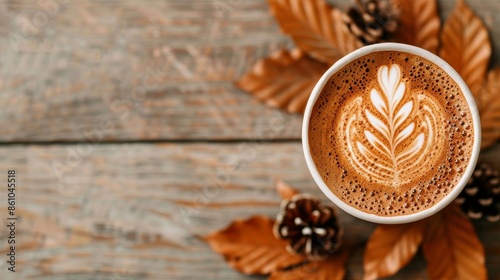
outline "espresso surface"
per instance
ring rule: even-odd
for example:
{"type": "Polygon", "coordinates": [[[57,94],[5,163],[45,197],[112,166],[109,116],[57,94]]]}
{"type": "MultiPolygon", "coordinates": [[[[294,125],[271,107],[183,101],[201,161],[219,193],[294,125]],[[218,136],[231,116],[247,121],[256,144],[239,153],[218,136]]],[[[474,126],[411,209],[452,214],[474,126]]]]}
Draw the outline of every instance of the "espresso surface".
{"type": "Polygon", "coordinates": [[[412,214],[433,206],[448,194],[459,181],[469,162],[474,141],[472,117],[466,99],[453,79],[442,69],[426,59],[407,53],[386,51],[373,53],[358,59],[335,73],[324,87],[314,106],[309,125],[309,144],[312,157],[318,171],[329,188],[344,202],[362,211],[382,216],[394,216],[412,214]]]}

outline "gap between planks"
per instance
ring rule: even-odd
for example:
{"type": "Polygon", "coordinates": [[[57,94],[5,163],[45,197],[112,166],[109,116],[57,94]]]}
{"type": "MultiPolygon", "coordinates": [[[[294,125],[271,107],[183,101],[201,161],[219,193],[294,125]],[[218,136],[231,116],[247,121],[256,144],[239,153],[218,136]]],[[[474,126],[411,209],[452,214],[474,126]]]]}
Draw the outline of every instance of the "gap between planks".
{"type": "Polygon", "coordinates": [[[5,146],[29,146],[33,145],[42,146],[58,146],[56,145],[66,146],[82,144],[97,145],[108,145],[131,144],[235,144],[242,143],[265,144],[274,144],[301,143],[301,138],[290,138],[270,139],[232,138],[230,139],[180,139],[182,140],[174,139],[149,139],[143,140],[139,139],[135,140],[134,139],[118,140],[107,140],[99,142],[89,140],[75,141],[0,141],[0,147],[5,146]]]}

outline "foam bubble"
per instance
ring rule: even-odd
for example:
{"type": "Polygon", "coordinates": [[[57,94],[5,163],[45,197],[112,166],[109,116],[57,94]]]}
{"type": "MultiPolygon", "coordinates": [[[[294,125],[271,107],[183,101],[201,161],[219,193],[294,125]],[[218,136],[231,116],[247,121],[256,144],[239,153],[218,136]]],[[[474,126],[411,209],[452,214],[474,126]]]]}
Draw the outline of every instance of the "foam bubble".
{"type": "MultiPolygon", "coordinates": [[[[442,70],[430,61],[407,54],[391,52],[380,52],[360,59],[335,74],[318,98],[311,117],[309,141],[313,159],[319,172],[330,189],[348,204],[365,212],[385,216],[399,215],[421,211],[430,207],[439,201],[450,192],[467,166],[467,161],[470,157],[473,143],[472,122],[466,101],[455,82],[442,70]],[[347,150],[344,144],[348,137],[339,131],[339,123],[346,122],[354,115],[357,127],[371,126],[371,122],[361,118],[368,108],[378,120],[383,119],[381,113],[372,106],[367,105],[366,99],[356,105],[359,107],[350,114],[339,114],[333,112],[343,112],[345,106],[358,97],[366,98],[374,87],[380,92],[376,77],[379,67],[389,61],[400,66],[402,80],[406,85],[406,89],[416,93],[423,93],[431,102],[414,101],[414,110],[423,111],[426,105],[431,111],[440,111],[443,115],[442,120],[436,123],[433,131],[437,134],[436,139],[443,142],[433,142],[428,151],[428,157],[436,160],[424,165],[415,160],[409,161],[409,165],[417,163],[422,167],[411,167],[406,180],[397,180],[390,184],[382,184],[380,179],[374,176],[366,177],[350,164],[349,159],[357,155],[355,150],[347,150]]],[[[420,116],[406,122],[406,126],[414,122],[414,130],[426,134],[425,114],[417,114],[420,116]]],[[[379,151],[373,162],[367,165],[376,174],[382,174],[384,158],[379,151]]],[[[364,134],[358,133],[355,137],[366,147],[381,137],[381,133],[371,131],[375,138],[369,139],[364,134]]],[[[402,142],[398,149],[403,150],[409,147],[418,134],[408,136],[408,142],[402,142]]],[[[405,96],[398,109],[410,100],[405,96]]],[[[395,132],[400,133],[402,129],[395,132]]]]}

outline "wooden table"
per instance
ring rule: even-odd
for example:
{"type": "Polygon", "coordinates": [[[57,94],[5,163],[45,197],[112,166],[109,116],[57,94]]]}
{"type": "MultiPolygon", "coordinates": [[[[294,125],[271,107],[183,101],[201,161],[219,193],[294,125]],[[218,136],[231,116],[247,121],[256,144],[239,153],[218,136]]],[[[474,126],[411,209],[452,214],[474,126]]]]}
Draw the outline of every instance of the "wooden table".
{"type": "MultiPolygon", "coordinates": [[[[241,275],[234,271],[198,237],[227,225],[234,218],[260,214],[273,216],[277,213],[279,198],[273,188],[273,182],[279,177],[303,191],[321,195],[307,170],[302,154],[300,140],[301,116],[287,114],[266,107],[235,87],[232,82],[244,73],[258,59],[283,46],[291,46],[291,41],[281,34],[264,0],[227,1],[223,0],[85,1],[46,1],[50,6],[34,0],[1,1],[0,73],[0,174],[7,174],[7,169],[16,169],[18,179],[18,251],[17,274],[8,273],[5,261],[7,234],[5,226],[0,231],[0,279],[260,279],[241,275]],[[216,10],[224,9],[224,13],[217,15],[216,10]]],[[[500,279],[500,224],[476,223],[477,229],[486,249],[488,271],[492,279],[500,279]]],[[[499,14],[500,2],[493,0],[469,0],[471,5],[490,27],[495,45],[495,63],[499,62],[500,46],[499,14]]],[[[340,219],[348,232],[360,241],[365,239],[375,226],[342,213],[340,219]]],[[[426,279],[425,263],[420,253],[415,260],[393,279],[426,279]]],[[[350,259],[348,279],[360,279],[362,275],[362,250],[350,259]]],[[[500,145],[486,152],[483,156],[500,165],[500,145]]],[[[6,189],[0,189],[0,220],[6,220],[6,189]]],[[[452,9],[454,0],[440,0],[441,16],[446,17],[452,9]]],[[[343,9],[350,5],[348,0],[335,0],[336,5],[343,9]]]]}

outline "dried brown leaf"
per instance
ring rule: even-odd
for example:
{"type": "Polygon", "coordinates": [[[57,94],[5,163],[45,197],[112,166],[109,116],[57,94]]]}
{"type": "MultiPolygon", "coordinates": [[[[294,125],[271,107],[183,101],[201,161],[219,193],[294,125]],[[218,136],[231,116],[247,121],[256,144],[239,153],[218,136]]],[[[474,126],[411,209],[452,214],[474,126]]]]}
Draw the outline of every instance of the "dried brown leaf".
{"type": "Polygon", "coordinates": [[[277,107],[282,108],[291,113],[303,113],[309,97],[315,85],[324,72],[328,69],[326,65],[311,58],[296,48],[294,51],[281,50],[274,53],[269,57],[258,61],[253,67],[250,72],[247,73],[235,84],[240,88],[250,93],[260,100],[272,107],[277,107]]]}
{"type": "Polygon", "coordinates": [[[269,0],[270,8],[281,28],[282,32],[292,37],[297,47],[306,52],[311,56],[328,64],[332,64],[341,57],[362,46],[361,42],[349,31],[342,19],[342,12],[332,7],[323,0],[269,0]]]}
{"type": "Polygon", "coordinates": [[[423,239],[425,225],[425,221],[419,221],[414,223],[395,225],[379,225],[375,230],[371,236],[366,247],[364,258],[364,279],[376,279],[390,276],[395,274],[403,267],[410,262],[416,253],[423,239]]]}
{"type": "Polygon", "coordinates": [[[294,188],[290,185],[281,180],[278,180],[276,183],[276,189],[282,199],[290,199],[296,194],[300,193],[299,191],[294,188]]]}
{"type": "Polygon", "coordinates": [[[396,41],[420,47],[428,50],[434,53],[437,53],[439,43],[440,19],[438,12],[436,0],[414,0],[410,1],[406,0],[393,0],[393,5],[399,9],[400,14],[399,27],[395,34],[396,41]]]}
{"type": "Polygon", "coordinates": [[[457,0],[457,5],[447,20],[442,30],[440,56],[450,64],[463,78],[473,93],[478,91],[484,81],[487,71],[491,55],[491,44],[487,29],[482,21],[463,0],[457,0]]]}
{"type": "Polygon", "coordinates": [[[346,264],[348,257],[348,252],[344,251],[331,257],[326,260],[318,262],[310,262],[303,265],[298,266],[293,269],[287,270],[281,270],[273,272],[268,279],[271,280],[296,280],[300,279],[317,280],[340,280],[344,279],[346,272],[346,264]]]}
{"type": "Polygon", "coordinates": [[[428,225],[426,229],[426,237],[423,244],[423,252],[428,264],[428,271],[430,279],[474,279],[476,280],[487,279],[487,274],[485,266],[485,256],[484,249],[474,230],[473,224],[469,220],[454,203],[444,210],[428,219],[428,225]]]}
{"type": "Polygon", "coordinates": [[[479,111],[481,120],[482,138],[481,148],[484,149],[489,147],[497,142],[500,137],[500,68],[495,68],[489,72],[487,82],[481,90],[475,96],[479,111]]]}
{"type": "Polygon", "coordinates": [[[215,232],[204,238],[210,245],[213,250],[223,255],[228,263],[235,269],[246,274],[268,274],[276,270],[288,267],[302,262],[305,258],[298,256],[289,254],[286,250],[287,242],[275,238],[272,231],[274,221],[267,217],[259,216],[255,216],[245,220],[239,220],[235,221],[224,230],[215,232]]]}

